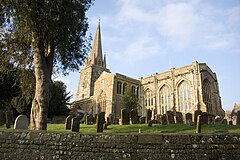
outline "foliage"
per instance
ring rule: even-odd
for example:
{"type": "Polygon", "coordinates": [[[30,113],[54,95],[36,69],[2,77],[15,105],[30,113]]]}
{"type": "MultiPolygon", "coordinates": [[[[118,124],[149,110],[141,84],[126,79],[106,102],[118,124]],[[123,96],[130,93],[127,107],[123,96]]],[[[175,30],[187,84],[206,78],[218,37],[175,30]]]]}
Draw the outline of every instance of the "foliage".
{"type": "Polygon", "coordinates": [[[67,102],[69,102],[72,96],[68,94],[70,94],[70,92],[67,92],[67,88],[65,84],[63,82],[59,81],[54,81],[52,86],[51,93],[50,103],[49,107],[48,116],[51,117],[53,115],[68,115],[69,113],[69,108],[67,106],[67,102]]]}
{"type": "Polygon", "coordinates": [[[124,96],[124,100],[123,98],[124,103],[124,107],[128,109],[129,110],[130,110],[134,109],[138,107],[138,100],[135,94],[129,90],[127,90],[124,96]]]}

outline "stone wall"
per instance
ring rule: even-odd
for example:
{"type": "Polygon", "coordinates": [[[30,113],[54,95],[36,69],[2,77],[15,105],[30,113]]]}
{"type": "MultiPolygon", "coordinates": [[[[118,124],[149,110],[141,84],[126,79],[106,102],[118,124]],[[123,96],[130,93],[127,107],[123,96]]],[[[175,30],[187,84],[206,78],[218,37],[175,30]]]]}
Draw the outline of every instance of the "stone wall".
{"type": "Polygon", "coordinates": [[[229,159],[240,159],[240,134],[191,134],[187,135],[171,134],[101,134],[59,133],[54,133],[34,131],[0,131],[0,159],[29,159],[89,159],[167,159],[181,159],[179,160],[188,159],[222,159],[220,160],[229,159]]]}

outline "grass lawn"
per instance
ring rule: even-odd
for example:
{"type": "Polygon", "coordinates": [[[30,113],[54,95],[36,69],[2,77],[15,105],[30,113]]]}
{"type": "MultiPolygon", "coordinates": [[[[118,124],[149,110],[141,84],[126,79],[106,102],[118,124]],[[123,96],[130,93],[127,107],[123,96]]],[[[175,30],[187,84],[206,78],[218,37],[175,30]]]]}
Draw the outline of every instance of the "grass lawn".
{"type": "MultiPolygon", "coordinates": [[[[108,129],[104,130],[104,133],[138,133],[139,129],[144,133],[195,133],[195,126],[191,126],[183,124],[162,125],[155,124],[154,123],[152,127],[147,127],[147,124],[136,124],[134,125],[110,125],[109,124],[108,129]]],[[[232,133],[240,133],[240,126],[232,125],[233,126],[227,125],[203,125],[202,128],[202,133],[227,133],[225,132],[232,133]]],[[[71,132],[66,130],[65,129],[65,125],[63,124],[48,124],[48,131],[52,131],[71,132]]],[[[80,127],[80,132],[83,133],[95,133],[96,131],[96,125],[89,125],[81,124],[80,127]]]]}
{"type": "MultiPolygon", "coordinates": [[[[195,126],[191,126],[183,124],[162,125],[155,124],[154,123],[152,127],[147,127],[147,124],[136,124],[134,125],[110,125],[109,124],[108,129],[104,130],[104,133],[138,133],[140,128],[143,134],[144,133],[191,133],[195,133],[195,126]]],[[[202,128],[202,133],[240,133],[240,126],[232,125],[233,126],[227,125],[203,125],[202,128]]],[[[63,124],[48,124],[48,131],[51,132],[70,132],[70,130],[65,130],[65,125],[63,124]]],[[[96,131],[96,125],[89,125],[81,124],[80,127],[80,133],[95,133],[96,131]]],[[[5,126],[0,126],[0,130],[5,128],[5,126]]],[[[13,126],[10,127],[13,128],[13,126]]]]}

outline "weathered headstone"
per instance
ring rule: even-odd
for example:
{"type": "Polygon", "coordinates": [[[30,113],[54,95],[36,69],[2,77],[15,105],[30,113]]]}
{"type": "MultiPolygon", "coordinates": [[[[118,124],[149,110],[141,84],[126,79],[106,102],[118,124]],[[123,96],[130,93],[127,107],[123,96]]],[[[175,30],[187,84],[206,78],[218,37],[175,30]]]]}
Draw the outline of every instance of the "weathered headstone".
{"type": "Polygon", "coordinates": [[[202,112],[201,116],[202,118],[202,124],[208,124],[208,113],[206,112],[202,112]]]}
{"type": "Polygon", "coordinates": [[[114,124],[114,118],[113,114],[109,114],[109,122],[110,124],[114,124]]]}
{"type": "Polygon", "coordinates": [[[66,130],[70,130],[71,129],[72,117],[70,115],[66,118],[65,123],[65,128],[66,130]]]}
{"type": "Polygon", "coordinates": [[[162,124],[162,119],[160,114],[157,114],[155,120],[156,118],[157,124],[162,124]]]}
{"type": "Polygon", "coordinates": [[[94,118],[92,114],[90,114],[86,116],[86,124],[89,125],[90,125],[94,123],[94,118]]]}
{"type": "Polygon", "coordinates": [[[215,119],[215,124],[222,124],[222,118],[220,116],[216,116],[215,119]]]}
{"type": "Polygon", "coordinates": [[[229,122],[229,125],[233,125],[233,121],[231,119],[229,122]]]}
{"type": "Polygon", "coordinates": [[[107,129],[107,125],[108,127],[107,123],[104,123],[103,126],[104,130],[107,129]]]}
{"type": "Polygon", "coordinates": [[[152,110],[148,109],[147,110],[146,119],[146,123],[147,123],[151,120],[152,116],[152,110]]]}
{"type": "Polygon", "coordinates": [[[109,125],[111,124],[110,121],[109,117],[106,117],[106,124],[109,125]]]}
{"type": "Polygon", "coordinates": [[[236,125],[240,125],[240,111],[237,111],[237,116],[236,125]]]}
{"type": "Polygon", "coordinates": [[[195,126],[197,123],[197,119],[198,115],[201,115],[202,111],[200,110],[195,110],[194,115],[194,122],[195,126]]]}
{"type": "Polygon", "coordinates": [[[166,125],[167,123],[167,118],[166,114],[163,114],[161,118],[162,119],[161,122],[162,120],[162,125],[166,125]]]}
{"type": "Polygon", "coordinates": [[[5,112],[6,122],[6,128],[11,128],[11,124],[12,126],[14,124],[13,113],[12,111],[7,111],[5,112]]]}
{"type": "Polygon", "coordinates": [[[73,119],[72,117],[72,127],[71,128],[72,132],[79,132],[80,128],[80,119],[78,117],[74,117],[73,119]]]}
{"type": "Polygon", "coordinates": [[[176,112],[176,116],[175,114],[176,119],[175,123],[180,124],[184,123],[183,122],[183,116],[181,112],[176,112]]]}
{"type": "Polygon", "coordinates": [[[202,120],[201,115],[198,115],[197,119],[196,132],[197,133],[201,133],[201,129],[202,125],[201,127],[202,123],[202,120]]]}
{"type": "Polygon", "coordinates": [[[103,126],[105,122],[105,112],[100,112],[97,116],[96,124],[97,130],[97,132],[103,132],[104,126],[103,126]]]}
{"type": "Polygon", "coordinates": [[[140,117],[139,119],[139,123],[142,124],[146,123],[146,117],[140,117]]]}
{"type": "Polygon", "coordinates": [[[29,121],[26,115],[19,115],[16,119],[14,125],[14,129],[23,129],[27,130],[28,129],[29,121]]]}
{"type": "Polygon", "coordinates": [[[192,123],[192,114],[190,113],[186,113],[185,117],[186,121],[186,124],[191,125],[192,123]]]}
{"type": "Polygon", "coordinates": [[[128,109],[121,109],[121,120],[120,124],[123,125],[125,125],[130,124],[130,120],[129,113],[128,109]]]}
{"type": "Polygon", "coordinates": [[[138,113],[137,109],[132,109],[130,112],[131,123],[134,124],[138,124],[138,113]]]}
{"type": "Polygon", "coordinates": [[[174,119],[174,113],[171,111],[167,111],[166,115],[167,117],[167,124],[175,124],[174,119]]]}
{"type": "Polygon", "coordinates": [[[0,125],[4,125],[5,123],[5,115],[3,110],[1,108],[0,111],[0,125]]]}
{"type": "Polygon", "coordinates": [[[151,119],[148,123],[148,127],[152,127],[153,122],[152,121],[151,119]]]}
{"type": "Polygon", "coordinates": [[[222,124],[227,125],[227,119],[223,119],[222,124]]]}

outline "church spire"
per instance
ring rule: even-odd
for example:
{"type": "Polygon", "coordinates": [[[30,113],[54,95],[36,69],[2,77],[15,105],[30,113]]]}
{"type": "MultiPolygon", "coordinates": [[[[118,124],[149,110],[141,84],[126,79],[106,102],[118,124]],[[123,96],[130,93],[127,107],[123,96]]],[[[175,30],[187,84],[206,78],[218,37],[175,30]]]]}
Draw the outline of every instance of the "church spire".
{"type": "Polygon", "coordinates": [[[90,55],[91,60],[91,64],[93,64],[99,66],[104,67],[104,61],[103,63],[104,59],[103,61],[102,50],[101,38],[100,23],[100,18],[98,24],[98,25],[94,40],[92,47],[91,56],[90,55]]]}

